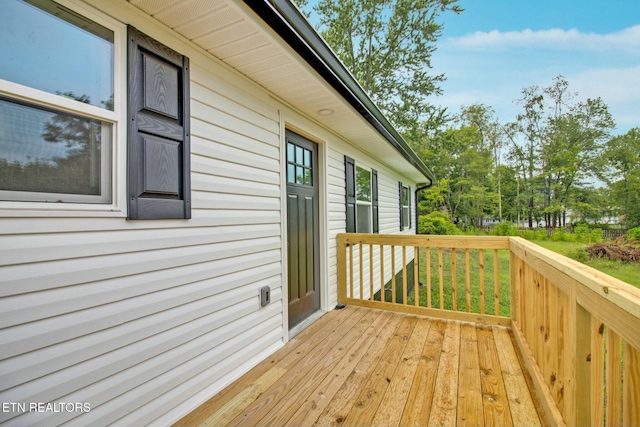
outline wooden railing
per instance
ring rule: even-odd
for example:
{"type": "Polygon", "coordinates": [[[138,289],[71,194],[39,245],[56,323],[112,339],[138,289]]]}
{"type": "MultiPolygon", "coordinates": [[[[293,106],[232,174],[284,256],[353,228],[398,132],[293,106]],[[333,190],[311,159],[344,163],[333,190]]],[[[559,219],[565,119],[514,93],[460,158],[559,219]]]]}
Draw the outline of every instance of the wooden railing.
{"type": "Polygon", "coordinates": [[[548,392],[547,399],[555,403],[555,418],[561,417],[568,425],[638,426],[640,422],[640,290],[580,263],[544,249],[521,238],[510,238],[513,304],[512,314],[514,333],[523,353],[529,353],[530,370],[536,374],[539,394],[548,392]]]}
{"type": "Polygon", "coordinates": [[[554,425],[586,425],[629,426],[640,425],[640,290],[582,264],[544,249],[521,238],[506,237],[381,235],[338,234],[338,297],[340,303],[488,324],[511,326],[549,422],[554,425]]]}

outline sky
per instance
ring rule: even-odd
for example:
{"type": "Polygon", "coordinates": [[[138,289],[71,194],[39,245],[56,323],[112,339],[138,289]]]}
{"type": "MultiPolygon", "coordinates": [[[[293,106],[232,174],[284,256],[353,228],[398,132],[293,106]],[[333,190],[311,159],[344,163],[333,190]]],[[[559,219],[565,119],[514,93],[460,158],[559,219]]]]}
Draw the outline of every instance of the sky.
{"type": "Polygon", "coordinates": [[[576,100],[601,97],[607,105],[617,125],[612,135],[622,134],[634,127],[640,127],[640,0],[459,0],[458,4],[466,10],[460,14],[446,13],[439,17],[444,27],[432,59],[433,73],[445,73],[448,80],[441,85],[444,95],[430,98],[433,104],[448,107],[452,113],[460,112],[460,107],[480,102],[493,108],[502,123],[513,121],[522,108],[515,101],[520,98],[522,89],[531,86],[548,87],[555,76],[562,75],[569,81],[569,91],[578,93],[576,100]]]}

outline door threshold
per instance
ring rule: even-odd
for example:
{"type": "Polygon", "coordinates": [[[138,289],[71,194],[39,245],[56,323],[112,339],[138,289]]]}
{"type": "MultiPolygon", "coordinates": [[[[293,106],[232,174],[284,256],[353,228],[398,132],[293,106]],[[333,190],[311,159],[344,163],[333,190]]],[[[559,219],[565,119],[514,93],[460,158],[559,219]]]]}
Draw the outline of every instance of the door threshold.
{"type": "Polygon", "coordinates": [[[299,323],[289,330],[289,335],[288,333],[289,340],[291,339],[308,327],[325,314],[327,311],[319,310],[310,315],[299,323]]]}

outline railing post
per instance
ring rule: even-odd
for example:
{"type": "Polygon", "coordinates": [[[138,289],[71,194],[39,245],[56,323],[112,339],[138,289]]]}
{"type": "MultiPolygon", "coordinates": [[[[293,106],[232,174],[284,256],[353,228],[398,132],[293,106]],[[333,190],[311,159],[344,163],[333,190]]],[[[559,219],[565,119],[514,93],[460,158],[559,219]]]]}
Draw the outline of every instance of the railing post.
{"type": "Polygon", "coordinates": [[[346,298],[346,274],[347,276],[346,267],[346,237],[342,234],[337,234],[337,255],[338,289],[338,304],[345,304],[346,298]]]}
{"type": "Polygon", "coordinates": [[[518,302],[519,300],[519,294],[521,285],[520,282],[520,276],[518,273],[518,265],[517,258],[513,251],[510,248],[510,262],[509,266],[510,270],[510,316],[512,320],[520,323],[519,314],[520,307],[518,302]]]}
{"type": "Polygon", "coordinates": [[[574,425],[587,426],[591,425],[591,328],[592,324],[591,313],[579,304],[577,300],[577,289],[578,283],[572,280],[570,297],[571,309],[570,342],[572,343],[570,351],[571,355],[571,366],[569,384],[565,384],[565,398],[568,405],[566,417],[567,425],[574,425]]]}

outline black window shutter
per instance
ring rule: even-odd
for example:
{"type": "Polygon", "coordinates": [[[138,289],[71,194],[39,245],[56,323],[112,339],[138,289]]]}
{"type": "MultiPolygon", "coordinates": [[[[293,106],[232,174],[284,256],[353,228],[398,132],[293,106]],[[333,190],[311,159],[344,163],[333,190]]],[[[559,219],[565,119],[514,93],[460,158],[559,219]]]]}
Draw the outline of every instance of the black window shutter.
{"type": "Polygon", "coordinates": [[[412,225],[411,216],[411,189],[410,185],[407,189],[408,195],[407,193],[408,205],[408,219],[409,223],[408,226],[410,229],[412,225]]]}
{"type": "Polygon", "coordinates": [[[355,171],[355,160],[345,156],[345,167],[346,199],[346,232],[356,232],[356,194],[355,171]]]}
{"type": "Polygon", "coordinates": [[[128,163],[129,219],[191,219],[190,161],[189,59],[148,36],[129,26],[128,31],[128,125],[128,163]]]}
{"type": "Polygon", "coordinates": [[[379,213],[378,204],[378,176],[377,171],[372,169],[372,179],[371,183],[372,199],[372,215],[373,229],[373,233],[379,233],[379,216],[378,211],[379,213]]]}
{"type": "Polygon", "coordinates": [[[400,224],[400,231],[402,231],[403,230],[405,226],[404,222],[403,207],[403,186],[402,182],[398,182],[399,194],[399,208],[400,224]]]}

